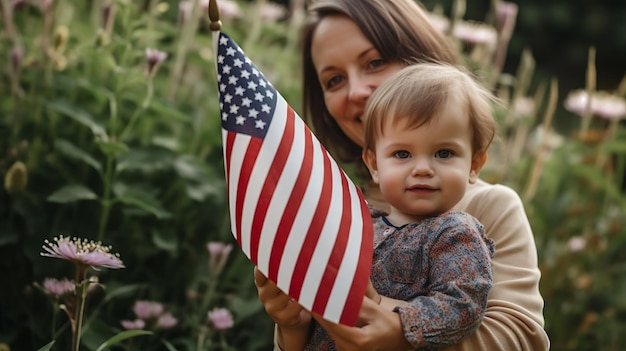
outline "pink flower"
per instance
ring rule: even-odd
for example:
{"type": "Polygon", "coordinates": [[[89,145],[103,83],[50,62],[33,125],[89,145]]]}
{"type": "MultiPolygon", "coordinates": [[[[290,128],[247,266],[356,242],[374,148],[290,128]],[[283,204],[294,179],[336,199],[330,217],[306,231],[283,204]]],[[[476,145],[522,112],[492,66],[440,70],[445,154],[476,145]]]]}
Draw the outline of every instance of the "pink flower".
{"type": "Polygon", "coordinates": [[[167,57],[167,53],[163,52],[156,49],[146,48],[146,54],[147,66],[146,75],[149,77],[153,75],[157,68],[167,57]]]}
{"type": "Polygon", "coordinates": [[[43,284],[43,288],[46,293],[58,299],[62,297],[67,295],[74,294],[76,290],[76,286],[74,282],[71,281],[66,278],[60,280],[53,278],[45,278],[43,284]]]}
{"type": "Polygon", "coordinates": [[[159,316],[156,323],[156,328],[159,329],[170,329],[174,327],[178,324],[178,319],[177,319],[170,313],[166,313],[159,316]]]}
{"type": "Polygon", "coordinates": [[[232,315],[228,309],[224,308],[215,308],[208,312],[208,319],[216,330],[221,331],[226,330],[232,327],[234,323],[232,315]]]}
{"type": "Polygon", "coordinates": [[[231,244],[227,244],[219,242],[211,242],[207,244],[207,248],[209,253],[209,269],[211,273],[215,276],[219,275],[227,261],[231,251],[232,251],[233,247],[231,244]]]}
{"type": "MultiPolygon", "coordinates": [[[[620,119],[626,117],[626,101],[624,98],[605,92],[600,91],[593,94],[591,100],[590,109],[591,115],[608,119],[620,119]]],[[[589,98],[587,92],[584,90],[576,90],[569,93],[564,103],[566,109],[583,117],[589,98]]]]}
{"type": "Polygon", "coordinates": [[[115,269],[124,268],[123,262],[120,260],[119,255],[110,253],[111,246],[103,246],[100,242],[88,241],[84,239],[60,236],[54,239],[54,243],[47,240],[43,246],[44,252],[41,253],[42,256],[64,259],[74,263],[91,266],[96,269],[100,267],[115,269]]]}
{"type": "Polygon", "coordinates": [[[153,318],[157,318],[163,314],[164,308],[163,304],[157,302],[151,301],[143,301],[139,300],[141,301],[136,301],[133,307],[133,311],[138,318],[145,320],[153,318]]]}
{"type": "Polygon", "coordinates": [[[137,319],[133,321],[125,320],[121,320],[121,324],[125,329],[130,330],[139,330],[144,328],[145,327],[145,323],[146,322],[141,319],[137,319]]]}

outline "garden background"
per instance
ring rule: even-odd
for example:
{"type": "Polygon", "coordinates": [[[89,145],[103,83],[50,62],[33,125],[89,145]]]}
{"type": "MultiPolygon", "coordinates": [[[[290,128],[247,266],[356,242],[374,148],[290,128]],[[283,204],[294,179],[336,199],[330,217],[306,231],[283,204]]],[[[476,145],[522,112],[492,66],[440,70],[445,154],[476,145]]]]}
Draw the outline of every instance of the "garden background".
{"type": "MultiPolygon", "coordinates": [[[[2,13],[0,44],[0,172],[3,182],[0,203],[0,350],[70,350],[77,293],[86,292],[81,350],[97,350],[109,345],[120,350],[270,350],[274,327],[257,298],[252,276],[252,265],[237,248],[229,230],[214,63],[205,1],[109,0],[0,0],[2,13]],[[100,241],[118,255],[126,268],[91,270],[83,277],[91,282],[76,287],[76,265],[40,255],[45,241],[61,236],[100,241]],[[147,334],[123,332],[144,329],[147,334]]],[[[502,140],[494,149],[482,178],[514,187],[523,198],[535,235],[542,273],[541,290],[545,300],[546,327],[554,350],[626,350],[626,215],[625,175],[626,165],[626,106],[626,3],[622,1],[528,0],[517,4],[494,1],[423,1],[438,25],[456,42],[467,63],[506,103],[496,111],[502,140]]],[[[224,30],[232,35],[296,110],[300,109],[300,83],[296,28],[301,20],[303,1],[275,3],[265,0],[231,2],[219,0],[224,30]]]]}

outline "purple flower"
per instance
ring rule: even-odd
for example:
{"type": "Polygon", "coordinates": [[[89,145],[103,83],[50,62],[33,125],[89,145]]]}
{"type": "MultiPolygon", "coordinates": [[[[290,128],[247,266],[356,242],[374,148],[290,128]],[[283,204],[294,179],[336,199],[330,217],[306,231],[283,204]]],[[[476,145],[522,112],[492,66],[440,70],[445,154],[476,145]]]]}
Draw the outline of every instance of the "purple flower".
{"type": "Polygon", "coordinates": [[[115,269],[123,268],[125,267],[118,254],[110,254],[111,246],[104,246],[99,242],[89,241],[84,239],[59,236],[52,242],[46,240],[43,246],[44,252],[41,253],[42,256],[58,258],[64,259],[74,263],[91,266],[96,269],[100,267],[115,269]]]}
{"type": "Polygon", "coordinates": [[[74,282],[69,280],[66,278],[60,280],[53,278],[45,278],[43,282],[43,288],[46,293],[58,299],[64,296],[74,294],[76,290],[76,286],[74,282]]]}
{"type": "Polygon", "coordinates": [[[144,320],[155,318],[157,318],[163,314],[164,308],[163,304],[157,302],[151,301],[144,301],[140,300],[135,302],[133,309],[134,312],[137,317],[144,320]]]}
{"type": "Polygon", "coordinates": [[[157,68],[167,57],[167,53],[154,49],[150,48],[146,48],[146,53],[147,67],[146,74],[149,78],[153,75],[157,68]]]}
{"type": "Polygon", "coordinates": [[[228,309],[224,308],[215,308],[208,312],[208,319],[213,326],[216,330],[221,331],[226,330],[232,327],[234,323],[232,315],[228,309]]]}
{"type": "Polygon", "coordinates": [[[178,319],[177,319],[170,313],[166,313],[159,316],[156,323],[156,328],[159,329],[170,329],[174,327],[178,324],[178,319]]]}
{"type": "Polygon", "coordinates": [[[233,248],[232,244],[227,244],[219,242],[209,242],[207,245],[207,249],[209,253],[209,269],[211,273],[215,276],[219,275],[223,268],[233,248]]]}
{"type": "Polygon", "coordinates": [[[125,329],[130,330],[139,330],[144,328],[145,326],[145,322],[141,319],[137,319],[133,321],[125,320],[121,320],[121,324],[125,329]]]}

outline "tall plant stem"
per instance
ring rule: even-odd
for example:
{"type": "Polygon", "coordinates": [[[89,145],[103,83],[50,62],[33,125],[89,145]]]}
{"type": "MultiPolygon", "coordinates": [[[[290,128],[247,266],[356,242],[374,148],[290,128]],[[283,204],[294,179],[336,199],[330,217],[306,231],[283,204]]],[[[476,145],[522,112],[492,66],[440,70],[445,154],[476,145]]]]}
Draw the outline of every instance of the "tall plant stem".
{"type": "Polygon", "coordinates": [[[86,295],[88,284],[86,277],[86,271],[87,267],[78,263],[76,273],[76,281],[79,285],[79,290],[77,294],[76,308],[74,318],[74,324],[72,340],[72,351],[79,351],[80,347],[80,342],[82,330],[82,325],[85,306],[86,295]]]}
{"type": "Polygon", "coordinates": [[[103,197],[101,201],[102,209],[100,217],[97,237],[97,241],[103,241],[104,234],[110,213],[111,203],[111,188],[113,169],[113,158],[111,155],[107,155],[106,165],[104,179],[104,186],[103,197]]]}
{"type": "Polygon", "coordinates": [[[189,47],[193,41],[193,38],[197,30],[198,23],[201,15],[201,11],[199,11],[199,0],[193,0],[192,9],[189,16],[183,24],[181,30],[181,34],[178,42],[174,64],[170,80],[170,89],[167,97],[172,101],[176,96],[177,90],[181,80],[183,72],[187,54],[189,47]]]}

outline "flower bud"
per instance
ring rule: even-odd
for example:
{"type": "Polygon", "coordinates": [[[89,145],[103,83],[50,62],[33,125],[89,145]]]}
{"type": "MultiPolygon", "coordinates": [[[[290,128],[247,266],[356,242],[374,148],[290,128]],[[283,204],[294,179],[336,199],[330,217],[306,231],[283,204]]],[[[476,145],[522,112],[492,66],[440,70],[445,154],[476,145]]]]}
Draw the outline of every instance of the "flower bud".
{"type": "Polygon", "coordinates": [[[18,193],[22,191],[26,188],[28,181],[28,174],[27,169],[24,163],[20,161],[16,161],[10,168],[6,174],[4,183],[6,191],[10,194],[18,193]]]}

